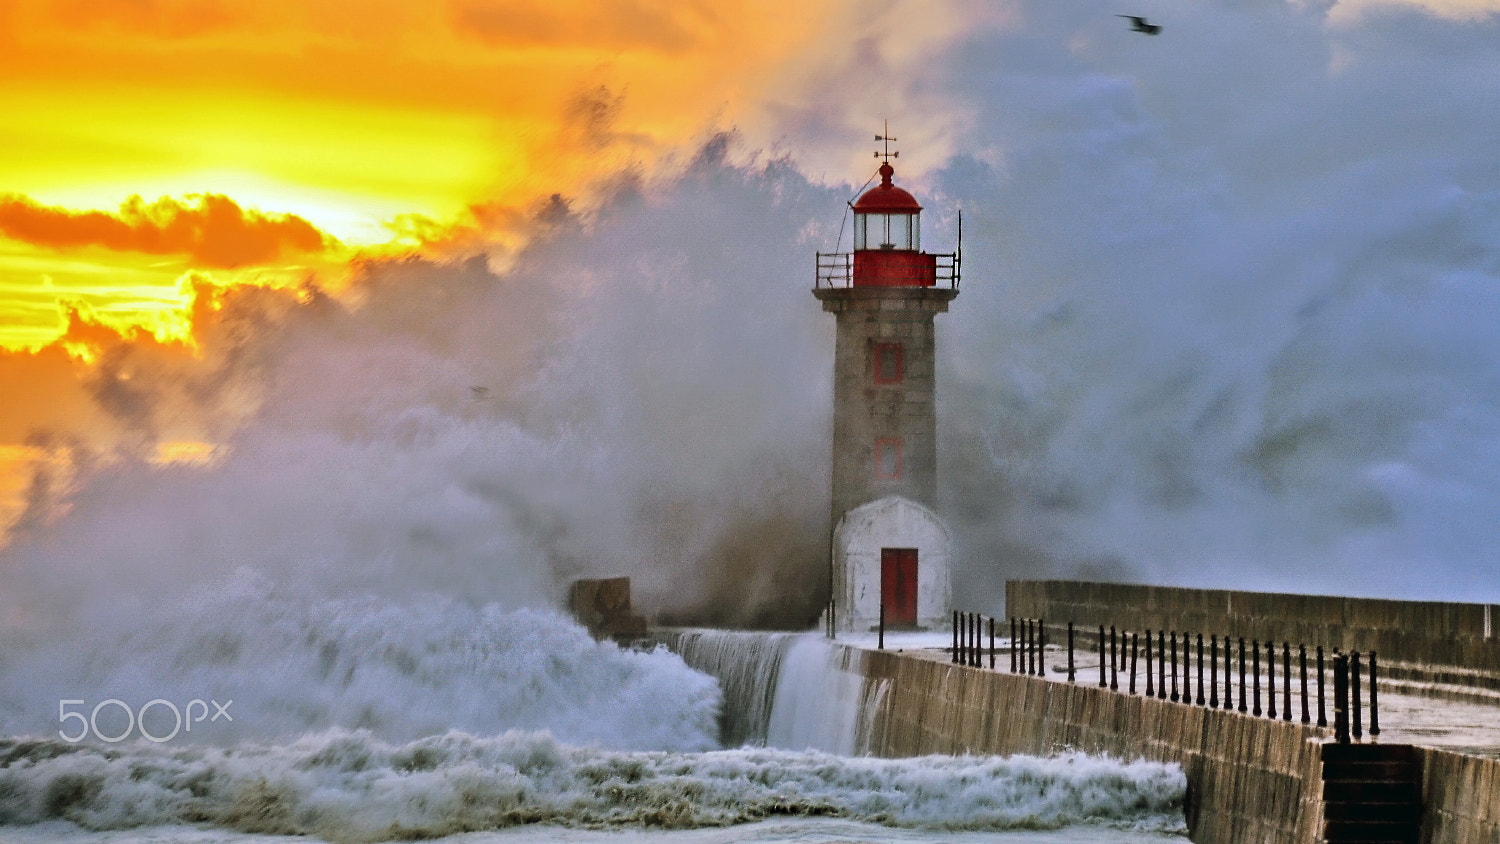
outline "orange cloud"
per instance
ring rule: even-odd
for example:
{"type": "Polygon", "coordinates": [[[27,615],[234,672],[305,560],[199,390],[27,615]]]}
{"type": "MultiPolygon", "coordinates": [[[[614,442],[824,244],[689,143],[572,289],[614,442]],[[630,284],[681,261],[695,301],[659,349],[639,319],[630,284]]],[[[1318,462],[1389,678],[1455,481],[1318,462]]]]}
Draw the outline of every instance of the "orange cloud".
{"type": "Polygon", "coordinates": [[[725,17],[715,11],[717,3],[650,0],[627,0],[596,6],[587,17],[579,15],[578,10],[532,0],[462,0],[454,5],[455,19],[460,30],[478,36],[487,43],[513,46],[560,45],[585,45],[615,48],[641,48],[676,52],[696,46],[708,32],[723,25],[725,17]]]}
{"type": "Polygon", "coordinates": [[[116,251],[186,255],[195,267],[230,268],[267,263],[296,254],[317,254],[339,247],[338,241],[302,217],[291,214],[271,214],[242,207],[225,195],[209,193],[189,195],[180,201],[166,196],[148,205],[139,195],[128,198],[117,213],[92,210],[77,211],[57,206],[45,206],[23,195],[0,196],[0,234],[18,241],[60,250],[97,246],[116,251]]]}

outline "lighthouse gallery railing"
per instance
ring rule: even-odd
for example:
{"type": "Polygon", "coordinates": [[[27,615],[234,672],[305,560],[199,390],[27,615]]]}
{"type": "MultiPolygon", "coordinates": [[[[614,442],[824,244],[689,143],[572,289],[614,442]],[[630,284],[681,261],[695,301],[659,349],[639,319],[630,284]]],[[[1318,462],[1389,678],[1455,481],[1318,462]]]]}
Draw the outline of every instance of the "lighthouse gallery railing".
{"type": "MultiPolygon", "coordinates": [[[[848,252],[838,253],[827,253],[817,252],[816,257],[816,267],[815,288],[830,288],[851,287],[853,283],[853,254],[848,252]]],[[[961,265],[959,253],[929,253],[935,260],[936,272],[934,286],[958,289],[959,285],[961,265]]],[[[918,286],[919,279],[913,276],[913,286],[918,286]]]]}

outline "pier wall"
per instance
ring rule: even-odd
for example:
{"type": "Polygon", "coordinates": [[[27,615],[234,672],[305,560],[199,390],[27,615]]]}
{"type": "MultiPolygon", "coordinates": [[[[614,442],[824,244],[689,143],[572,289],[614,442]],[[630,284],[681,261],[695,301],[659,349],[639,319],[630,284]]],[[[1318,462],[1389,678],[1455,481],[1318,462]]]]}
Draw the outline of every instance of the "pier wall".
{"type": "Polygon", "coordinates": [[[1181,764],[1189,783],[1186,811],[1190,837],[1195,841],[1224,844],[1315,843],[1321,826],[1321,762],[1318,745],[1325,730],[1114,692],[1085,684],[1070,684],[961,666],[888,652],[866,652],[856,664],[870,681],[885,684],[866,750],[873,755],[892,757],[934,754],[1048,755],[1073,750],[1128,759],[1143,758],[1181,764]]]}
{"type": "Polygon", "coordinates": [[[1429,748],[1417,748],[1422,761],[1422,790],[1424,809],[1421,840],[1424,844],[1468,844],[1472,842],[1500,842],[1500,760],[1466,755],[1429,748]]]}
{"type": "MultiPolygon", "coordinates": [[[[1318,844],[1322,826],[1322,764],[1318,746],[1332,736],[1331,730],[1114,692],[1086,683],[1067,684],[885,652],[865,652],[845,663],[882,687],[865,751],[876,756],[899,757],[927,754],[1053,754],[1070,750],[1177,763],[1184,769],[1189,785],[1186,810],[1190,839],[1211,844],[1318,844]]],[[[1500,841],[1500,760],[1419,747],[1423,776],[1423,844],[1467,844],[1500,841]]]]}
{"type": "MultiPolygon", "coordinates": [[[[809,636],[716,632],[711,638],[683,632],[657,638],[683,655],[690,665],[722,677],[740,699],[725,702],[744,718],[766,719],[790,700],[798,704],[777,716],[784,721],[823,720],[828,724],[750,725],[746,734],[762,734],[775,746],[822,747],[827,735],[843,736],[828,751],[895,758],[930,754],[1049,755],[1072,751],[1177,763],[1187,777],[1186,819],[1191,840],[1213,844],[1318,844],[1322,825],[1322,767],[1320,744],[1330,739],[1332,730],[1110,691],[1088,682],[1069,683],[954,664],[931,655],[867,650],[809,636]],[[816,651],[822,654],[814,663],[798,659],[816,651]]],[[[1500,760],[1417,747],[1423,769],[1423,844],[1500,843],[1500,760]]]]}
{"type": "Polygon", "coordinates": [[[1085,630],[1110,625],[1133,630],[1162,629],[1292,642],[1344,650],[1377,651],[1382,658],[1492,672],[1500,671],[1500,605],[1391,600],[1054,580],[1050,581],[1007,581],[1006,615],[1045,619],[1051,628],[1071,622],[1085,630]]]}

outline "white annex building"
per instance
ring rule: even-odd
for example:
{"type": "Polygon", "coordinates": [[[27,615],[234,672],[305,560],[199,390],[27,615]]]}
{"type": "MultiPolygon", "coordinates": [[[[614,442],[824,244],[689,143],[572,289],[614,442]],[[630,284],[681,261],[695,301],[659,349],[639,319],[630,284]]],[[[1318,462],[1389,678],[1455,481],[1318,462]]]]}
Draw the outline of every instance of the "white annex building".
{"type": "Polygon", "coordinates": [[[841,607],[837,620],[840,630],[863,631],[878,626],[883,598],[886,605],[886,626],[940,629],[948,625],[952,594],[949,572],[950,540],[948,529],[931,509],[900,496],[891,496],[865,504],[844,515],[834,532],[834,582],[835,607],[841,607]]]}

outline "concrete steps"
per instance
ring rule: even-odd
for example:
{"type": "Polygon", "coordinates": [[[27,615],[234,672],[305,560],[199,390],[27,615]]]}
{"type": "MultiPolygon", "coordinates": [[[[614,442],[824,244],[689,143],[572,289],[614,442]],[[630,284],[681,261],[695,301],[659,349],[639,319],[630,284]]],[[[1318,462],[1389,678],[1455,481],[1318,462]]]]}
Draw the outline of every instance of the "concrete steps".
{"type": "Polygon", "coordinates": [[[1409,745],[1349,744],[1329,743],[1322,746],[1324,821],[1323,841],[1327,844],[1416,844],[1420,833],[1421,811],[1421,766],[1415,748],[1409,745]]]}

